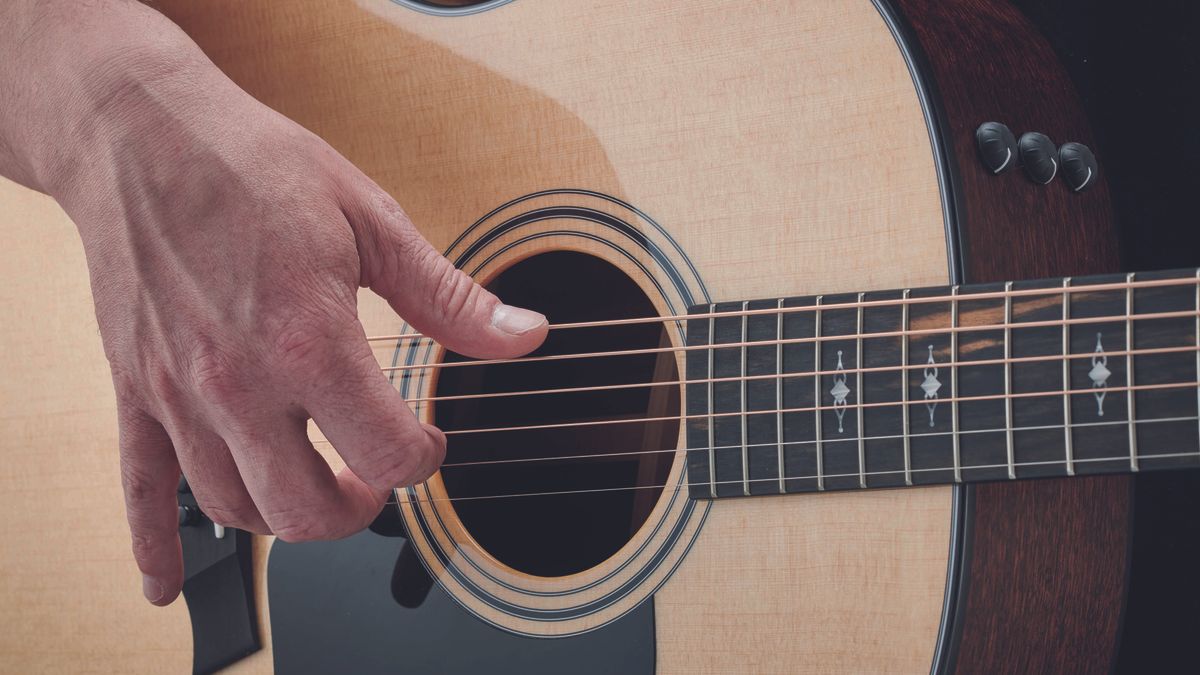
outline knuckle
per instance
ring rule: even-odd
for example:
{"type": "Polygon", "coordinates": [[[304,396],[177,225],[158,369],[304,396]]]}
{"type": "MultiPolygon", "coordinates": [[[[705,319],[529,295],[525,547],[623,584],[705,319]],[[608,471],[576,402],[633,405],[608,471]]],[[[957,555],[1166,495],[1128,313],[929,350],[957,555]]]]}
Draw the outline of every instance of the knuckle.
{"type": "Polygon", "coordinates": [[[164,364],[156,362],[145,365],[143,369],[148,392],[160,406],[168,410],[177,409],[180,405],[180,390],[176,381],[176,374],[173,369],[164,364]]]}
{"type": "Polygon", "coordinates": [[[131,550],[140,570],[146,573],[152,573],[151,563],[163,548],[159,538],[149,533],[134,531],[131,534],[131,550]]]}
{"type": "Polygon", "coordinates": [[[201,504],[201,509],[204,515],[210,520],[225,527],[247,529],[253,523],[252,508],[245,505],[231,505],[213,504],[205,505],[201,504]]]}
{"type": "Polygon", "coordinates": [[[120,361],[110,359],[110,366],[116,399],[118,404],[136,407],[141,401],[142,393],[136,377],[132,370],[122,365],[120,361]]]}
{"type": "Polygon", "coordinates": [[[271,331],[271,350],[283,367],[311,367],[330,346],[332,342],[328,322],[309,315],[299,315],[282,322],[271,331]]]}
{"type": "Polygon", "coordinates": [[[211,342],[206,340],[199,340],[191,352],[189,367],[197,393],[202,401],[216,405],[227,404],[237,399],[244,389],[243,375],[227,355],[211,342]]]}
{"type": "Polygon", "coordinates": [[[323,509],[292,506],[287,508],[274,510],[264,514],[264,518],[276,537],[288,543],[297,543],[335,538],[337,534],[328,522],[328,515],[322,517],[323,509]]]}
{"type": "Polygon", "coordinates": [[[138,468],[131,462],[121,461],[121,480],[127,503],[132,507],[139,507],[153,501],[162,491],[158,481],[153,477],[138,468]]]}
{"type": "Polygon", "coordinates": [[[373,488],[383,490],[410,485],[423,478],[421,457],[406,444],[381,444],[364,454],[364,462],[368,468],[360,477],[373,488]]]}
{"type": "Polygon", "coordinates": [[[433,305],[444,318],[454,320],[462,316],[467,309],[473,306],[479,295],[480,288],[469,276],[440,256],[436,251],[430,254],[439,258],[433,262],[435,282],[433,305]]]}

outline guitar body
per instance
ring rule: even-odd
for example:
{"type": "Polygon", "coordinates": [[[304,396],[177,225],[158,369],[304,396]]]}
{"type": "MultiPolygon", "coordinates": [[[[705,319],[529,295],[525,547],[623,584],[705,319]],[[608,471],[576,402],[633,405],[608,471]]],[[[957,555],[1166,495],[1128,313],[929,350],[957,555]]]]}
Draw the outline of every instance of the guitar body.
{"type": "MultiPolygon", "coordinates": [[[[1016,171],[993,177],[975,158],[973,128],[988,120],[1092,145],[1093,139],[1053,54],[1016,10],[1001,1],[768,3],[514,2],[459,16],[436,15],[387,0],[268,2],[157,2],[230,77],[254,96],[320,135],[398,199],[427,238],[487,284],[536,256],[563,251],[600,259],[623,274],[661,315],[681,314],[691,303],[1113,271],[1117,262],[1106,186],[1075,195],[1060,181],[1037,187],[1016,171]]],[[[1129,479],[1110,478],[704,501],[686,500],[683,425],[638,442],[679,449],[645,469],[667,487],[632,505],[642,524],[595,561],[553,574],[496,553],[482,515],[454,507],[454,484],[439,477],[399,497],[408,539],[430,573],[465,612],[499,630],[537,640],[585,634],[614,624],[653,599],[654,665],[658,673],[1058,672],[1106,672],[1115,655],[1128,541],[1129,479]]],[[[4,511],[0,597],[6,610],[0,648],[2,669],[23,671],[178,672],[191,667],[191,636],[184,604],[156,610],[142,602],[122,510],[113,395],[95,324],[82,251],[71,224],[50,199],[7,183],[0,186],[0,227],[10,242],[0,254],[5,303],[1,436],[0,506],[4,511]]],[[[256,537],[254,569],[264,649],[236,664],[230,672],[271,672],[273,663],[267,588],[271,539],[256,537]]],[[[384,302],[364,291],[359,308],[368,335],[394,335],[407,330],[384,302]]],[[[437,362],[443,354],[376,342],[380,365],[437,362]]],[[[408,396],[432,396],[447,383],[405,374],[394,381],[408,396]]],[[[552,547],[561,533],[531,525],[538,546],[552,547]]],[[[417,411],[431,422],[439,412],[426,403],[417,411]]],[[[317,444],[335,466],[341,461],[327,444],[317,444]]],[[[568,284],[570,268],[544,285],[568,284]]],[[[683,372],[682,356],[661,366],[683,372]]]]}

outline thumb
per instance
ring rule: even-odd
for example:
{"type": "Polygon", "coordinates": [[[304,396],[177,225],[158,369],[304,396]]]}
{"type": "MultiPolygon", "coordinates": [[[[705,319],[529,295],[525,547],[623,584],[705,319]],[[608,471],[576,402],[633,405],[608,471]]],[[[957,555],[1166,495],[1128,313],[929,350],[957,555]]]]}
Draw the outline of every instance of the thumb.
{"type": "Polygon", "coordinates": [[[504,304],[494,295],[476,283],[437,251],[418,231],[397,203],[376,187],[377,192],[358,213],[348,212],[358,245],[362,274],[361,282],[388,301],[392,308],[416,329],[453,351],[476,358],[508,358],[523,355],[538,347],[547,336],[548,324],[545,316],[533,311],[504,304]]]}

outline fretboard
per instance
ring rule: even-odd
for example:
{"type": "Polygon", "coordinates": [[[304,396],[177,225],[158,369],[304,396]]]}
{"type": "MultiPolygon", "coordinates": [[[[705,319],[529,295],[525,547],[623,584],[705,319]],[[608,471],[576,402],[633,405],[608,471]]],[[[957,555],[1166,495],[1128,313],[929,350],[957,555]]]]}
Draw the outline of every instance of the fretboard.
{"type": "Polygon", "coordinates": [[[909,486],[1127,472],[1200,466],[1200,271],[1189,270],[731,302],[692,307],[687,324],[686,405],[690,495],[701,498],[909,486]]]}

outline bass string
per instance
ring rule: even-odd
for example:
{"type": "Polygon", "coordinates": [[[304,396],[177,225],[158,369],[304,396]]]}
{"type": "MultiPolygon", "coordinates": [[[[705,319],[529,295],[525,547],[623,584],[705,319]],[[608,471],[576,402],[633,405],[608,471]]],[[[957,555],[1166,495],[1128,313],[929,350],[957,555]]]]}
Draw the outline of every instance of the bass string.
{"type": "Polygon", "coordinates": [[[1180,311],[1050,320],[900,330],[896,331],[864,332],[806,337],[645,348],[537,356],[389,366],[380,367],[383,372],[401,372],[451,368],[546,362],[566,360],[629,356],[737,348],[846,341],[883,338],[957,334],[978,332],[1110,323],[1121,323],[1178,318],[1194,318],[1200,315],[1198,310],[1180,311]]]}
{"type": "MultiPolygon", "coordinates": [[[[735,310],[703,313],[551,324],[548,328],[552,330],[619,326],[645,323],[678,322],[697,319],[813,312],[824,312],[830,310],[896,306],[945,302],[957,302],[1035,296],[1058,296],[1093,292],[1176,286],[1194,286],[1200,283],[1200,278],[1186,278],[1117,282],[1036,289],[1023,289],[924,297],[914,297],[883,300],[861,301],[792,307],[735,310]]],[[[397,342],[432,339],[420,333],[403,333],[392,335],[371,336],[366,339],[370,342],[379,341],[397,342]]]]}
{"type": "MultiPolygon", "coordinates": [[[[516,458],[444,463],[441,469],[505,464],[631,456],[672,453],[677,454],[695,450],[703,452],[760,448],[779,448],[818,445],[816,438],[810,440],[778,441],[692,448],[671,448],[651,450],[636,450],[600,453],[516,458]]],[[[935,438],[956,435],[963,436],[1006,432],[1008,427],[952,431],[926,432],[915,434],[887,434],[862,437],[863,442],[891,440],[935,438]]],[[[1074,422],[1069,425],[1071,430],[1084,428],[1127,425],[1127,420],[1109,420],[1100,422],[1074,422]]],[[[1184,416],[1135,420],[1134,424],[1177,422],[1200,422],[1200,418],[1184,416]]],[[[1069,426],[1062,424],[1012,427],[1013,432],[1061,430],[1069,426]]],[[[857,442],[857,436],[841,439],[822,439],[819,443],[857,442]]]]}
{"type": "MultiPolygon", "coordinates": [[[[778,476],[766,478],[708,481],[693,483],[684,482],[676,485],[663,484],[520,493],[454,497],[419,497],[415,499],[389,499],[384,505],[427,504],[532,497],[557,496],[651,489],[661,489],[665,491],[669,488],[675,493],[694,487],[708,487],[712,485],[743,485],[747,483],[779,483],[778,476]]],[[[977,465],[960,465],[960,471],[985,470],[1005,470],[1009,467],[1024,468],[1065,464],[1065,460],[1042,460],[1034,461],[977,465]]],[[[863,473],[855,472],[849,473],[791,476],[784,476],[785,481],[840,478],[857,479],[864,475],[868,478],[881,476],[906,474],[904,469],[863,473]]],[[[1200,458],[1200,453],[1177,453],[1141,455],[1142,460],[1200,458]]],[[[1090,464],[1102,462],[1127,461],[1127,456],[1120,457],[1074,458],[1073,464],[1090,464]]],[[[932,472],[953,472],[954,466],[914,468],[908,470],[908,474],[920,474],[932,472]]],[[[838,491],[845,490],[804,490],[801,494],[838,491]]],[[[949,484],[941,482],[911,486],[920,487],[932,485],[949,484]]],[[[889,485],[888,488],[905,487],[900,485],[889,485]]],[[[428,487],[421,483],[427,493],[428,487]]],[[[850,489],[864,489],[857,486],[850,489]]]]}
{"type": "MultiPolygon", "coordinates": [[[[1094,358],[1097,354],[1090,352],[1066,355],[1056,354],[1035,356],[926,363],[917,363],[895,366],[884,366],[853,368],[845,368],[838,370],[800,371],[741,376],[627,383],[604,385],[495,392],[441,396],[416,397],[405,399],[409,404],[487,399],[533,395],[581,393],[664,386],[785,379],[831,375],[865,373],[883,374],[906,371],[921,371],[934,367],[938,368],[1017,364],[1094,358]]],[[[1104,356],[1114,357],[1177,353],[1193,353],[1200,351],[1200,347],[1192,346],[1105,351],[1104,356]]]]}

